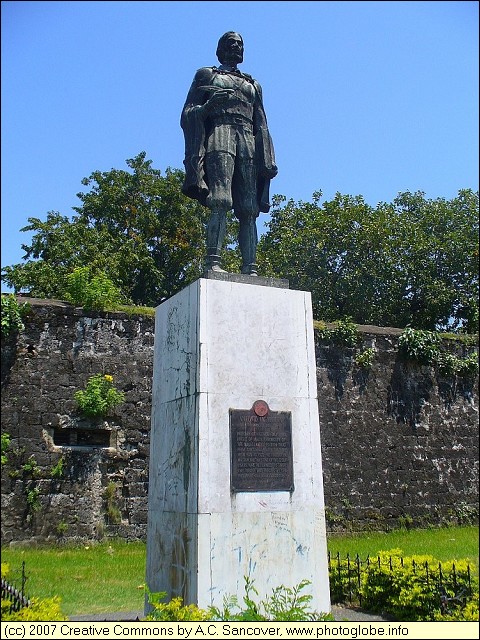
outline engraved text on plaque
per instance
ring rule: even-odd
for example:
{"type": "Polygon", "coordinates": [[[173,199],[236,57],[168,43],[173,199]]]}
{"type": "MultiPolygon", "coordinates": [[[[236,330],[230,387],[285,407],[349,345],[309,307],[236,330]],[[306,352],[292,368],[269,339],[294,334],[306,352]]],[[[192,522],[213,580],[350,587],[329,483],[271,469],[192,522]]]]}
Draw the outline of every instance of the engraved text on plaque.
{"type": "Polygon", "coordinates": [[[270,411],[266,402],[258,400],[250,410],[230,410],[231,479],[231,492],[280,491],[293,491],[294,487],[293,476],[293,463],[291,429],[291,413],[270,411]]]}

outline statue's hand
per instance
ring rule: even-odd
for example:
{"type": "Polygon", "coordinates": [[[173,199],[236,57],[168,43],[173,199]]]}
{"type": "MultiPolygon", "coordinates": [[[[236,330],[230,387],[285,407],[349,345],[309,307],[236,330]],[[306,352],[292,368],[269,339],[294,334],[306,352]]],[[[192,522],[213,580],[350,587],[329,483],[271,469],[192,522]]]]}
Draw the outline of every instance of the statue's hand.
{"type": "MultiPolygon", "coordinates": [[[[212,87],[208,87],[211,94],[209,98],[202,108],[206,115],[210,114],[216,107],[225,105],[234,92],[234,89],[230,88],[212,87]]],[[[207,90],[206,86],[201,89],[207,90]]]]}
{"type": "Polygon", "coordinates": [[[271,179],[275,177],[278,173],[278,169],[276,165],[272,165],[271,167],[265,167],[261,170],[261,174],[266,178],[271,179]]]}

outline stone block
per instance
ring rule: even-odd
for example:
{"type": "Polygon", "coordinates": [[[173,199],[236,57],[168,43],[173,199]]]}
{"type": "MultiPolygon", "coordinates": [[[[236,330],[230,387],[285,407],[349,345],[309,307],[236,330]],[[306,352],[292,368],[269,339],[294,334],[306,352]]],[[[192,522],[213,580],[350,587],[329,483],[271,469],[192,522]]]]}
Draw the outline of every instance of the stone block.
{"type": "MultiPolygon", "coordinates": [[[[250,578],[263,598],[278,586],[292,587],[304,580],[311,580],[312,607],[320,611],[330,611],[322,473],[311,302],[310,293],[249,283],[202,278],[158,307],[156,317],[147,539],[147,583],[151,591],[166,591],[169,597],[179,596],[202,607],[222,606],[224,596],[235,595],[241,603],[244,592],[244,575],[250,578]],[[250,411],[256,402],[264,403],[273,416],[282,411],[291,417],[292,490],[233,491],[231,479],[232,440],[230,434],[232,412],[250,411]]],[[[259,430],[266,429],[269,412],[262,420],[255,420],[259,430]]],[[[266,475],[265,465],[258,463],[255,470],[266,475]]]]}

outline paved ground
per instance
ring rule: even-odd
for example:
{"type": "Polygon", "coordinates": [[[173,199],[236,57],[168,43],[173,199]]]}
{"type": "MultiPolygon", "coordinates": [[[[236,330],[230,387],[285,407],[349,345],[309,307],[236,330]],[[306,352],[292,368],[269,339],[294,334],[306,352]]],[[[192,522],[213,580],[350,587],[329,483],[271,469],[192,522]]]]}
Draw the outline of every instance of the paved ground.
{"type": "MultiPolygon", "coordinates": [[[[391,619],[368,613],[359,609],[336,606],[332,606],[332,613],[336,621],[356,621],[360,622],[391,621],[391,619]]],[[[104,622],[117,621],[121,622],[132,621],[140,621],[144,616],[143,611],[134,611],[130,612],[103,613],[105,614],[71,616],[70,621],[99,621],[104,622]]]]}
{"type": "Polygon", "coordinates": [[[384,617],[374,614],[369,613],[357,608],[334,606],[332,604],[332,613],[336,621],[356,621],[363,622],[376,621],[381,622],[392,621],[392,618],[384,617]]]}

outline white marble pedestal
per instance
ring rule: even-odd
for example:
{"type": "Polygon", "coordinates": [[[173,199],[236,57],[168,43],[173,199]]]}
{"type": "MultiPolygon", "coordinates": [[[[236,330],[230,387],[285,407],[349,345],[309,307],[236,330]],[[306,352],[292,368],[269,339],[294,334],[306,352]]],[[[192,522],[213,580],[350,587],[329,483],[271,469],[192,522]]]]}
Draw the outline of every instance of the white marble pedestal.
{"type": "MultiPolygon", "coordinates": [[[[161,305],[156,310],[147,546],[147,585],[151,592],[167,591],[167,600],[179,594],[186,604],[195,603],[201,607],[222,606],[224,596],[235,595],[242,604],[246,576],[250,577],[262,600],[277,586],[293,587],[305,579],[312,583],[303,591],[312,594],[311,609],[330,612],[325,520],[311,299],[309,292],[245,283],[256,280],[252,277],[235,281],[201,278],[161,305]],[[289,417],[292,443],[285,444],[293,462],[293,486],[280,490],[232,490],[231,463],[231,446],[231,415],[251,408],[258,400],[260,408],[267,406],[269,414],[257,420],[258,429],[279,412],[289,417]]],[[[269,448],[261,445],[256,456],[250,455],[248,477],[255,473],[255,464],[264,482],[269,448]]]]}

